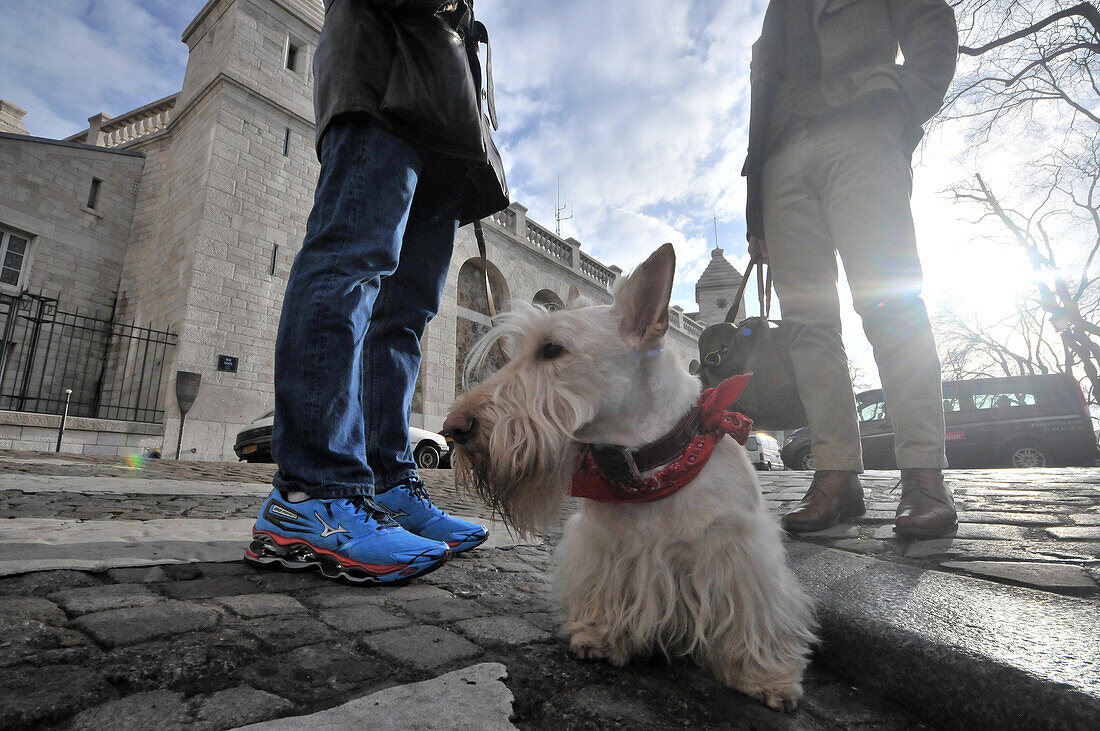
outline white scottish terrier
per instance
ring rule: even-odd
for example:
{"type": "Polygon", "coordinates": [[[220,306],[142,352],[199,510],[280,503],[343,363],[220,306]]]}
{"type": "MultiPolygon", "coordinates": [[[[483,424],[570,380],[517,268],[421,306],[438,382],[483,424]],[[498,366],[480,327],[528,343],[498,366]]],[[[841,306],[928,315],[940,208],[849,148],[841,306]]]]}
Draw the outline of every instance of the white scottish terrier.
{"type": "MultiPolygon", "coordinates": [[[[673,493],[655,500],[652,490],[672,468],[638,469],[630,456],[613,459],[612,500],[581,498],[579,511],[569,519],[555,557],[555,593],[561,604],[572,651],[581,658],[602,658],[622,667],[630,657],[659,651],[668,656],[689,656],[711,669],[722,682],[777,709],[792,710],[802,694],[801,679],[814,638],[812,604],[786,564],[779,526],[764,506],[755,472],[743,447],[711,431],[712,455],[692,481],[673,493]],[[643,501],[628,499],[635,490],[643,501]]],[[[518,303],[474,349],[473,360],[484,359],[494,346],[505,344],[511,358],[496,374],[458,398],[443,429],[457,441],[456,474],[460,482],[474,489],[518,529],[528,533],[553,525],[570,490],[577,494],[577,470],[599,471],[589,454],[643,455],[649,444],[669,445],[669,435],[683,434],[700,397],[700,384],[663,345],[675,265],[674,248],[666,243],[617,287],[612,306],[592,306],[571,295],[568,309],[552,312],[518,303]]],[[[675,462],[683,467],[704,442],[697,422],[675,462]]]]}

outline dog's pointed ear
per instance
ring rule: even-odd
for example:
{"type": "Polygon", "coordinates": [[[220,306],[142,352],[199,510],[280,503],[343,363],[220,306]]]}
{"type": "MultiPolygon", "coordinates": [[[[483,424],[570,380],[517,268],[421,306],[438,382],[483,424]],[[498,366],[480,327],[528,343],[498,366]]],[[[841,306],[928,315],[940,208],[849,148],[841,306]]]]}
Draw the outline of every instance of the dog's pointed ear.
{"type": "Polygon", "coordinates": [[[671,243],[665,243],[625,279],[616,291],[614,310],[620,314],[620,336],[630,345],[639,346],[657,339],[664,335],[669,326],[668,311],[675,270],[675,252],[671,243]]]}
{"type": "Polygon", "coordinates": [[[566,307],[570,309],[574,308],[581,297],[579,290],[574,284],[571,284],[568,293],[566,303],[566,307]]]}

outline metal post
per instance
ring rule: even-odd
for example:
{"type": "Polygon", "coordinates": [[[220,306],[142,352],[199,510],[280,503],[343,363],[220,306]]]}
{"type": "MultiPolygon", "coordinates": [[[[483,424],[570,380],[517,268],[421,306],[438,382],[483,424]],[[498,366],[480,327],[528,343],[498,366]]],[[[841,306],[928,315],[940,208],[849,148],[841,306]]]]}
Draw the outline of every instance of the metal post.
{"type": "Polygon", "coordinates": [[[60,421],[58,435],[55,452],[60,452],[69,408],[72,389],[65,389],[65,404],[62,416],[60,421]]]}
{"type": "Polygon", "coordinates": [[[8,365],[11,347],[12,336],[18,317],[18,308],[22,298],[22,293],[21,295],[9,298],[9,308],[3,334],[0,340],[0,392],[2,392],[2,388],[8,365]]]}
{"type": "Polygon", "coordinates": [[[184,431],[184,427],[186,416],[186,412],[181,412],[180,424],[177,442],[176,454],[176,458],[178,461],[181,457],[182,440],[184,431]]]}
{"type": "MultiPolygon", "coordinates": [[[[37,304],[34,317],[29,319],[33,323],[26,352],[26,362],[15,410],[23,411],[28,397],[30,382],[33,373],[39,338],[41,334],[42,326],[45,322],[49,302],[56,304],[57,300],[38,296],[32,296],[32,301],[37,304]]],[[[50,314],[57,313],[55,309],[50,314]]]]}

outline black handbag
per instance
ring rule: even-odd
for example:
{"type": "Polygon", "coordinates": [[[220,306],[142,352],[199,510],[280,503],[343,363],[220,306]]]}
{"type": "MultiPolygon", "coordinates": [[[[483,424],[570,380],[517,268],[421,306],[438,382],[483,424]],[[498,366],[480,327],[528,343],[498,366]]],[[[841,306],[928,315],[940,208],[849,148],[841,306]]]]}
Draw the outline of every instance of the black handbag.
{"type": "Polygon", "coordinates": [[[403,12],[382,12],[392,28],[393,56],[386,87],[378,106],[380,115],[397,133],[432,149],[447,150],[460,157],[474,158],[482,154],[478,91],[468,57],[467,41],[443,14],[423,14],[403,12]]]}
{"type": "Polygon", "coordinates": [[[473,9],[467,6],[457,30],[444,14],[385,13],[393,30],[394,53],[386,88],[379,105],[379,113],[395,131],[415,142],[460,159],[462,186],[460,213],[460,226],[484,218],[505,208],[510,203],[503,164],[491,133],[497,126],[488,33],[483,24],[473,19],[473,9]],[[489,117],[482,112],[482,75],[478,49],[483,42],[486,46],[485,94],[489,117]]]}
{"type": "Polygon", "coordinates": [[[789,430],[805,426],[807,422],[804,409],[798,394],[793,365],[790,356],[790,326],[769,318],[772,287],[770,270],[765,278],[763,263],[754,258],[745,273],[733,304],[727,313],[725,321],[706,327],[699,338],[700,358],[699,374],[705,387],[714,387],[727,378],[744,373],[752,373],[744,391],[732,408],[752,419],[756,429],[789,430]],[[756,267],[761,314],[734,324],[751,272],[756,267]]]}

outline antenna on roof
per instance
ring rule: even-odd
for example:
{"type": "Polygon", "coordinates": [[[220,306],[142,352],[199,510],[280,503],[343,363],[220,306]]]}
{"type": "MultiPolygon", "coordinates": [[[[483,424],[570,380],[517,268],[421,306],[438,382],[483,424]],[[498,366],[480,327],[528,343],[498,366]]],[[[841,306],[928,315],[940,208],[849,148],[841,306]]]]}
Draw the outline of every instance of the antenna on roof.
{"type": "Polygon", "coordinates": [[[715,249],[716,251],[719,247],[718,235],[717,222],[716,215],[713,215],[713,220],[715,240],[715,249]]]}
{"type": "Polygon", "coordinates": [[[555,234],[560,237],[561,233],[561,229],[560,225],[561,221],[571,219],[574,214],[572,204],[568,205],[570,212],[569,216],[561,216],[568,204],[562,203],[562,190],[559,176],[557,179],[557,200],[555,208],[555,234]]]}

